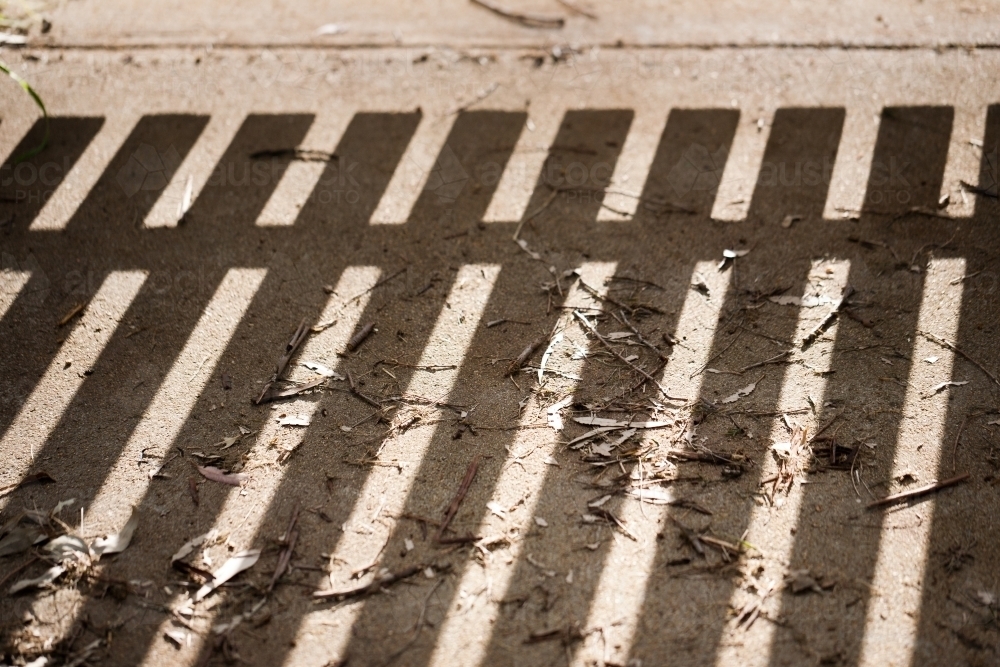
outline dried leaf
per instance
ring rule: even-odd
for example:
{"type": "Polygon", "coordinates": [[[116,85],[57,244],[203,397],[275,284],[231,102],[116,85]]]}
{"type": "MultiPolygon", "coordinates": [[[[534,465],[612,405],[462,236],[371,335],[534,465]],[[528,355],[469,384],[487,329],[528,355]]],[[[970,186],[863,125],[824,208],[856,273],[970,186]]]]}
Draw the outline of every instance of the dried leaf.
{"type": "Polygon", "coordinates": [[[234,486],[240,486],[247,478],[247,474],[239,473],[234,474],[225,472],[213,466],[197,466],[198,471],[208,480],[234,486]]]}
{"type": "Polygon", "coordinates": [[[65,572],[65,568],[61,566],[54,566],[35,579],[22,579],[13,584],[9,592],[12,595],[29,588],[40,587],[51,583],[65,572]]]}
{"type": "Polygon", "coordinates": [[[619,426],[612,426],[608,427],[602,427],[594,429],[570,441],[566,446],[572,449],[577,449],[583,446],[584,442],[598,435],[623,428],[619,426]]]}
{"type": "Polygon", "coordinates": [[[231,437],[227,437],[215,445],[222,445],[221,449],[225,450],[231,447],[237,443],[241,438],[243,434],[231,437]]]}
{"type": "Polygon", "coordinates": [[[493,514],[502,519],[506,517],[506,510],[498,503],[494,501],[487,502],[487,507],[493,514]]]}
{"type": "Polygon", "coordinates": [[[346,379],[345,377],[334,370],[320,363],[312,361],[306,361],[301,363],[302,366],[324,377],[331,378],[342,381],[346,379]]]}
{"type": "Polygon", "coordinates": [[[546,411],[547,415],[547,422],[550,427],[557,431],[561,431],[564,427],[563,421],[559,411],[571,404],[573,400],[573,396],[567,396],[567,397],[549,407],[546,411]]]}
{"type": "Polygon", "coordinates": [[[811,574],[809,570],[793,570],[788,573],[785,578],[786,586],[791,590],[793,594],[799,594],[810,591],[822,593],[822,589],[816,580],[811,574]]]}
{"type": "Polygon", "coordinates": [[[0,557],[21,553],[27,550],[41,538],[46,535],[40,530],[32,526],[17,526],[0,541],[0,557]]]}
{"type": "Polygon", "coordinates": [[[595,508],[601,507],[609,501],[610,501],[612,496],[609,494],[603,496],[596,500],[588,502],[588,507],[595,508]]]}
{"type": "Polygon", "coordinates": [[[90,547],[91,551],[99,558],[103,555],[108,554],[115,554],[123,551],[129,546],[139,521],[139,516],[137,510],[133,507],[130,517],[126,523],[118,533],[94,540],[90,547]]]}
{"type": "Polygon", "coordinates": [[[67,535],[63,535],[54,539],[45,545],[45,550],[49,552],[56,561],[62,563],[75,558],[79,555],[84,559],[89,560],[91,556],[91,550],[83,540],[77,536],[67,535]]]}
{"type": "Polygon", "coordinates": [[[927,398],[937,394],[949,387],[957,387],[967,385],[971,381],[946,381],[933,386],[924,397],[927,398]]]}
{"type": "Polygon", "coordinates": [[[172,563],[186,557],[193,552],[193,550],[208,541],[214,540],[218,535],[218,530],[214,529],[206,533],[193,538],[184,544],[171,558],[172,563]]]}
{"type": "Polygon", "coordinates": [[[164,632],[164,636],[175,644],[179,648],[191,645],[191,637],[190,633],[184,630],[176,629],[169,629],[164,632]]]}
{"type": "Polygon", "coordinates": [[[553,337],[543,355],[539,367],[537,375],[539,384],[541,384],[543,379],[543,374],[548,361],[557,345],[563,340],[564,336],[563,332],[560,332],[553,337]]]}
{"type": "Polygon", "coordinates": [[[195,601],[201,601],[216,588],[229,580],[241,572],[253,566],[258,560],[260,556],[260,550],[246,550],[238,553],[229,559],[217,570],[213,574],[213,579],[201,587],[194,596],[195,601]]]}
{"type": "Polygon", "coordinates": [[[287,426],[306,427],[310,425],[312,419],[308,416],[300,415],[286,415],[278,418],[278,424],[282,426],[287,426]]]}
{"type": "Polygon", "coordinates": [[[759,381],[758,381],[746,386],[735,393],[721,400],[721,404],[727,404],[735,402],[751,394],[755,389],[759,381]]]}

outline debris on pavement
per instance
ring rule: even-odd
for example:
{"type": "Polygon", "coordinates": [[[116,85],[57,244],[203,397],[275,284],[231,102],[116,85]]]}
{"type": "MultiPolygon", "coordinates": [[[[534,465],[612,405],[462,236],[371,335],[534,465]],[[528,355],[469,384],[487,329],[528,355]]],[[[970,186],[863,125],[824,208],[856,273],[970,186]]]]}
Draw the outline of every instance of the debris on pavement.
{"type": "Polygon", "coordinates": [[[219,586],[227,582],[235,576],[255,565],[259,558],[262,551],[252,549],[239,552],[227,560],[219,569],[212,573],[212,579],[201,587],[194,595],[194,600],[199,601],[203,599],[219,586]]]}

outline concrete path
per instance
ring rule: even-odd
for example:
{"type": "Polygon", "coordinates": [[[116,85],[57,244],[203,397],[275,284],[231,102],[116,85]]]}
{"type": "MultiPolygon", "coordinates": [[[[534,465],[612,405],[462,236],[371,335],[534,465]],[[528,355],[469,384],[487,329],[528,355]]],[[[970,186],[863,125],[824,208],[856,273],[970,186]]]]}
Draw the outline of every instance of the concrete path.
{"type": "Polygon", "coordinates": [[[22,160],[47,132],[29,98],[12,81],[0,87],[0,513],[1,636],[7,664],[198,665],[240,660],[252,665],[990,665],[1000,659],[1000,427],[998,143],[1000,139],[1000,37],[995,3],[854,3],[821,8],[797,3],[582,4],[508,2],[501,7],[566,19],[562,28],[530,28],[469,3],[333,3],[161,6],[80,0],[48,10],[49,32],[32,23],[25,46],[0,49],[0,57],[35,86],[51,114],[47,148],[22,160]],[[41,576],[59,558],[46,544],[63,531],[89,542],[122,529],[133,515],[137,529],[120,555],[72,555],[55,581],[8,596],[15,581],[41,576]],[[304,391],[256,405],[301,321],[309,332],[271,391],[304,391]],[[250,550],[256,564],[213,591],[198,591],[231,557],[250,550]],[[945,481],[916,499],[870,504],[945,481]]]}

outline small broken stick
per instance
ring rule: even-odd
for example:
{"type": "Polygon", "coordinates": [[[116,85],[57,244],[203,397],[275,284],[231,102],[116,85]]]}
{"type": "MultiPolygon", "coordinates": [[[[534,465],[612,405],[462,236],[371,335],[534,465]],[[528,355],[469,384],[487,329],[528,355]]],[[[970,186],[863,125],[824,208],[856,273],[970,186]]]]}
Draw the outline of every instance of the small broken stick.
{"type": "Polygon", "coordinates": [[[498,15],[521,24],[527,27],[536,28],[562,28],[565,22],[565,18],[512,11],[495,4],[488,0],[470,0],[474,3],[498,15]]]}
{"type": "Polygon", "coordinates": [[[280,578],[284,573],[288,566],[297,541],[299,532],[297,526],[300,511],[298,502],[295,502],[289,524],[280,542],[282,545],[277,564],[268,588],[268,594],[272,591],[280,578]]]}
{"type": "Polygon", "coordinates": [[[254,403],[258,405],[274,399],[269,392],[274,383],[280,378],[292,357],[308,334],[309,330],[306,324],[306,320],[303,319],[287,345],[284,353],[277,363],[275,372],[265,384],[260,395],[254,403]]]}
{"type": "Polygon", "coordinates": [[[379,402],[364,394],[357,388],[355,380],[352,373],[348,370],[348,377],[351,393],[370,405],[381,410],[382,406],[379,402]]]}
{"type": "Polygon", "coordinates": [[[295,161],[318,162],[324,162],[335,161],[339,159],[336,154],[314,149],[306,149],[295,147],[297,148],[264,149],[250,154],[250,159],[277,158],[287,158],[295,161]]]}
{"type": "Polygon", "coordinates": [[[371,321],[355,334],[348,342],[346,346],[347,350],[353,352],[365,341],[374,330],[376,323],[371,321]]]}
{"type": "Polygon", "coordinates": [[[317,599],[333,598],[339,601],[350,598],[366,596],[377,592],[383,588],[412,577],[423,570],[425,566],[415,565],[396,573],[389,573],[376,579],[369,584],[342,591],[315,591],[312,596],[317,599]]]}
{"type": "Polygon", "coordinates": [[[475,476],[478,470],[480,456],[477,454],[470,463],[460,486],[446,512],[445,517],[435,537],[436,542],[441,543],[443,535],[457,512],[468,491],[475,476]]]}
{"type": "Polygon", "coordinates": [[[542,337],[537,339],[527,346],[522,352],[508,367],[505,373],[505,376],[511,376],[518,372],[539,347],[540,347],[546,338],[542,337]]]}
{"type": "Polygon", "coordinates": [[[865,508],[871,509],[930,494],[957,484],[964,482],[970,478],[970,473],[966,473],[941,481],[930,484],[914,489],[894,494],[870,503],[865,508]]]}
{"type": "Polygon", "coordinates": [[[805,350],[830,327],[837,317],[844,306],[848,298],[853,294],[854,290],[849,284],[844,289],[840,298],[831,311],[803,340],[800,347],[805,350]]]}
{"type": "Polygon", "coordinates": [[[586,329],[595,336],[602,345],[618,359],[651,382],[657,387],[666,399],[674,401],[685,402],[687,399],[675,397],[671,396],[663,386],[650,374],[627,359],[616,350],[579,311],[574,310],[573,314],[579,321],[585,325],[586,329]]]}

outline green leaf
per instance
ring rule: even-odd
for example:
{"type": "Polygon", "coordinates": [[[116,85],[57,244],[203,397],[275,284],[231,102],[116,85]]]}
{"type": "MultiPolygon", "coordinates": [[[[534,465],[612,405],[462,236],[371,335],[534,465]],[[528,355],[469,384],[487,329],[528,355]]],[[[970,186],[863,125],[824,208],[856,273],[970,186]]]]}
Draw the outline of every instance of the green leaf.
{"type": "Polygon", "coordinates": [[[24,89],[31,97],[42,112],[45,123],[45,133],[41,143],[34,148],[29,150],[21,155],[16,157],[13,162],[14,165],[18,164],[33,157],[42,151],[47,145],[50,136],[49,119],[44,103],[40,97],[27,81],[15,72],[4,62],[0,60],[0,70],[8,75],[24,89]]]}

